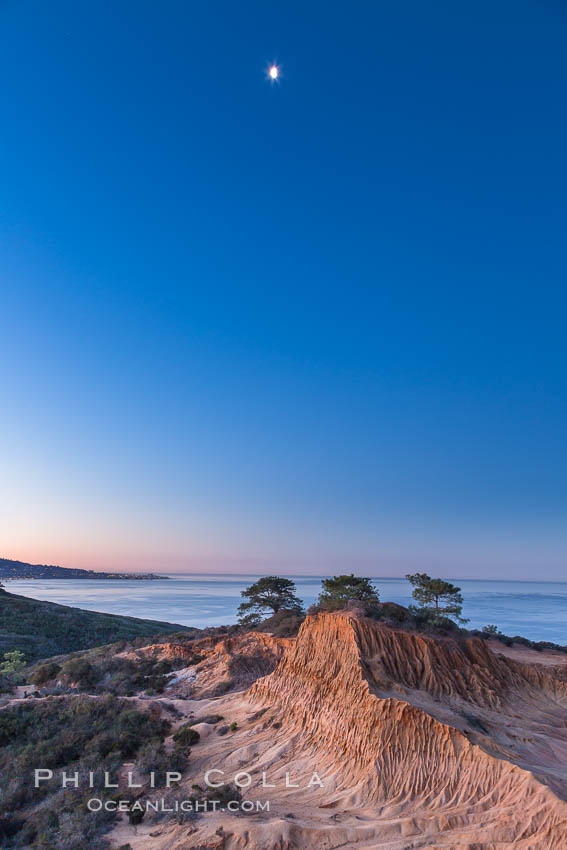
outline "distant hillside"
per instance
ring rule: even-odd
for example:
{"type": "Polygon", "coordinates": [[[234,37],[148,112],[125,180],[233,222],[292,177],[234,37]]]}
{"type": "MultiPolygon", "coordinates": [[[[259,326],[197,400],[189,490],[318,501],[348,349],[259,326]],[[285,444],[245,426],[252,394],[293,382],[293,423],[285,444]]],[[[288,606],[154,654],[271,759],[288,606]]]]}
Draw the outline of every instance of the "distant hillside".
{"type": "Polygon", "coordinates": [[[10,559],[0,558],[0,579],[85,579],[146,580],[167,579],[167,576],[159,576],[152,573],[132,573],[102,572],[73,568],[66,568],[55,565],[36,565],[10,559]]]}
{"type": "Polygon", "coordinates": [[[198,629],[169,623],[95,612],[32,599],[0,591],[0,658],[6,650],[19,649],[24,653],[28,661],[90,648],[123,640],[131,640],[138,637],[150,638],[156,635],[180,632],[199,633],[198,629]]]}

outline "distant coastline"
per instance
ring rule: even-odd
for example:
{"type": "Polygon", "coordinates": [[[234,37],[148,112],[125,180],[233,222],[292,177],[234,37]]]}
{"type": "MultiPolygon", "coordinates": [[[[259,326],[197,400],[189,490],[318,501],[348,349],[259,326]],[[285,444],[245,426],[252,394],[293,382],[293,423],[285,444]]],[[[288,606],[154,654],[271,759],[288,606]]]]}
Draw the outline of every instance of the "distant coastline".
{"type": "Polygon", "coordinates": [[[55,565],[37,565],[10,559],[0,558],[0,580],[7,581],[21,579],[97,579],[130,580],[147,581],[167,579],[170,577],[149,573],[134,573],[100,572],[75,568],[66,568],[55,565]]]}

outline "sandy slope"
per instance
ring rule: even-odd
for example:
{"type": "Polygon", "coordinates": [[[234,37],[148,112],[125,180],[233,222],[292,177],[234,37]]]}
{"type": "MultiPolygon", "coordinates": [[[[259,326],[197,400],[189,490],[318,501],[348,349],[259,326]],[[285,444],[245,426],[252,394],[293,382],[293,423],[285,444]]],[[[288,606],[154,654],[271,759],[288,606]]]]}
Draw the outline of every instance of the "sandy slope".
{"type": "MultiPolygon", "coordinates": [[[[228,777],[245,770],[254,777],[245,799],[270,801],[270,812],[232,815],[226,812],[204,814],[192,825],[142,825],[134,836],[132,828],[122,824],[113,835],[116,846],[129,842],[134,850],[183,850],[206,848],[265,850],[292,848],[381,848],[387,850],[450,848],[457,850],[559,850],[567,847],[567,685],[543,666],[495,653],[480,639],[433,638],[396,630],[350,613],[308,616],[296,641],[287,641],[276,669],[244,691],[217,699],[186,702],[186,712],[201,715],[215,711],[238,723],[238,731],[220,737],[214,728],[203,728],[203,740],[193,748],[186,792],[195,781],[202,785],[205,770],[218,767],[228,777]],[[307,786],[315,771],[325,784],[307,786]],[[263,770],[275,788],[261,788],[263,770]],[[286,789],[285,772],[299,787],[286,789]]],[[[221,669],[231,651],[247,650],[237,642],[216,650],[221,669]]],[[[214,669],[210,657],[206,685],[210,684],[214,669]]]]}

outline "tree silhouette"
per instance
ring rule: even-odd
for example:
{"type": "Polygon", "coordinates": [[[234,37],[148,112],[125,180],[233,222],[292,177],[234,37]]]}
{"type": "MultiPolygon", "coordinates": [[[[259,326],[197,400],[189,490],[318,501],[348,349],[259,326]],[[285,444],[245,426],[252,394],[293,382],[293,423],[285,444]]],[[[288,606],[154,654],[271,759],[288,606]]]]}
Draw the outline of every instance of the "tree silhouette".
{"type": "Polygon", "coordinates": [[[463,601],[460,588],[442,579],[432,578],[427,573],[418,573],[414,574],[407,574],[406,577],[414,588],[412,596],[419,606],[419,610],[426,613],[433,619],[450,618],[462,623],[468,622],[461,615],[463,601]]]}
{"type": "Polygon", "coordinates": [[[243,625],[257,625],[266,614],[270,612],[276,613],[284,609],[297,614],[302,613],[303,608],[301,600],[296,597],[296,587],[293,580],[277,576],[264,576],[241,592],[241,595],[249,600],[241,603],[238,609],[238,620],[243,625]]]}
{"type": "Polygon", "coordinates": [[[372,583],[371,579],[366,577],[358,577],[351,573],[350,575],[340,575],[322,580],[322,590],[319,596],[318,605],[323,608],[336,610],[345,606],[351,599],[371,604],[379,604],[379,593],[372,583]]]}

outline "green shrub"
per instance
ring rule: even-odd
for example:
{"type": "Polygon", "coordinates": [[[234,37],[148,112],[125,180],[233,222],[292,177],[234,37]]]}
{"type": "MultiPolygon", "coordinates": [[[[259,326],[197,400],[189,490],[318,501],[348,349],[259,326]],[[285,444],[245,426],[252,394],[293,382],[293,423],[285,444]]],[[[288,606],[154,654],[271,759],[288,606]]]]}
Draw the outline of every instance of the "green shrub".
{"type": "Polygon", "coordinates": [[[5,652],[3,657],[4,659],[0,664],[0,674],[13,674],[22,672],[26,666],[25,656],[21,651],[16,649],[11,651],[5,652]]]}
{"type": "Polygon", "coordinates": [[[229,802],[234,801],[238,802],[242,801],[242,795],[240,789],[234,785],[227,783],[219,788],[209,788],[204,797],[209,800],[218,800],[221,807],[226,806],[229,802]]]}
{"type": "Polygon", "coordinates": [[[455,633],[459,631],[457,624],[447,617],[441,615],[437,615],[434,610],[426,608],[420,608],[416,606],[410,605],[409,610],[418,628],[440,634],[444,634],[455,633]]]}
{"type": "Polygon", "coordinates": [[[399,624],[407,621],[411,619],[411,615],[408,609],[396,603],[388,602],[383,602],[379,607],[380,614],[381,618],[386,619],[399,624]]]}
{"type": "Polygon", "coordinates": [[[305,618],[304,612],[298,613],[282,609],[275,614],[262,622],[257,626],[257,630],[263,632],[268,632],[277,637],[289,637],[297,635],[300,626],[305,618]]]}
{"type": "Polygon", "coordinates": [[[77,771],[84,776],[90,770],[94,771],[97,796],[107,796],[110,792],[103,787],[103,771],[116,774],[124,759],[136,757],[138,752],[152,744],[159,749],[170,730],[170,724],[155,713],[139,712],[128,702],[109,696],[95,699],[80,695],[68,697],[64,702],[49,697],[39,702],[23,702],[0,711],[0,773],[7,778],[3,785],[2,805],[4,810],[22,812],[23,823],[9,845],[15,847],[32,847],[36,850],[76,850],[87,847],[91,850],[107,850],[108,845],[103,833],[111,825],[114,815],[106,812],[92,813],[86,809],[86,800],[93,795],[93,790],[63,789],[55,780],[34,788],[33,771],[38,765],[55,770],[64,769],[69,773],[77,771]]]}
{"type": "Polygon", "coordinates": [[[97,686],[97,692],[113,693],[122,696],[131,696],[141,691],[151,694],[162,693],[167,683],[167,674],[172,670],[172,663],[167,660],[157,660],[151,657],[143,656],[135,659],[118,657],[114,656],[104,661],[99,668],[102,679],[97,686]]]}
{"type": "Polygon", "coordinates": [[[30,683],[40,686],[56,678],[59,673],[62,669],[60,665],[54,662],[48,662],[36,668],[30,678],[30,683]]]}
{"type": "Polygon", "coordinates": [[[173,736],[173,740],[176,746],[182,748],[187,748],[197,743],[200,739],[199,733],[193,729],[190,723],[186,723],[177,730],[173,736]]]}
{"type": "Polygon", "coordinates": [[[212,714],[210,715],[206,715],[202,717],[197,718],[193,723],[205,723],[213,725],[223,720],[223,716],[218,714],[212,714]]]}
{"type": "Polygon", "coordinates": [[[129,809],[127,813],[130,824],[135,826],[141,823],[145,814],[144,810],[140,808],[141,809],[130,810],[129,809]]]}
{"type": "Polygon", "coordinates": [[[100,671],[93,666],[87,658],[83,657],[72,658],[65,662],[61,669],[62,676],[67,680],[69,684],[75,684],[82,688],[92,687],[100,676],[100,671]]]}
{"type": "Polygon", "coordinates": [[[181,750],[176,748],[173,752],[166,752],[163,742],[156,740],[152,740],[141,747],[138,752],[136,758],[136,766],[143,774],[148,775],[153,772],[158,779],[157,785],[161,784],[165,779],[165,775],[167,771],[176,771],[183,772],[187,767],[187,758],[186,753],[181,750]]]}

